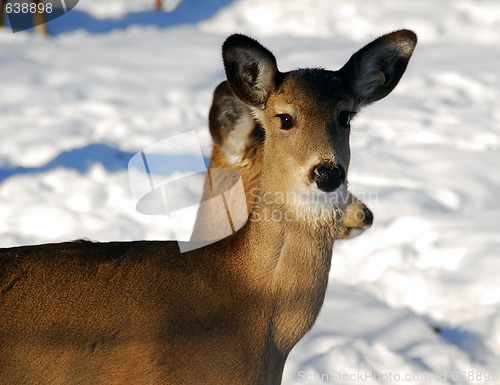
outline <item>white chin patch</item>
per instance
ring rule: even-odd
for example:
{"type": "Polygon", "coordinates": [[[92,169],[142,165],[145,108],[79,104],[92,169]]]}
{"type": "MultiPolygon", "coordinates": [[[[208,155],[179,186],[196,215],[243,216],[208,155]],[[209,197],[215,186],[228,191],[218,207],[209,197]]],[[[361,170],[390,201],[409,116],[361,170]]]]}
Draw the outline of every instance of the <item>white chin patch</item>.
{"type": "Polygon", "coordinates": [[[307,187],[306,191],[299,193],[297,193],[298,201],[310,209],[316,209],[320,211],[324,210],[339,209],[344,209],[347,204],[348,198],[347,185],[344,183],[335,190],[331,192],[325,192],[319,189],[315,183],[313,183],[307,187]]]}

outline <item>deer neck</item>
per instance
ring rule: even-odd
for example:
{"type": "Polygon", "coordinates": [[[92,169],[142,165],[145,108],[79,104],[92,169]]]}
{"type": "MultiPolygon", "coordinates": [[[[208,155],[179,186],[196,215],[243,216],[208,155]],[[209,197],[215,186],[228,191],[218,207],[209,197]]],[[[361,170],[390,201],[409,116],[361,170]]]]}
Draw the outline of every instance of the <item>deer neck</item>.
{"type": "Polygon", "coordinates": [[[269,327],[270,336],[277,349],[286,356],[299,339],[312,327],[319,313],[323,302],[328,280],[333,244],[338,232],[339,217],[333,209],[328,212],[304,209],[293,210],[285,203],[265,200],[266,194],[261,194],[256,199],[247,225],[244,229],[242,248],[251,252],[241,253],[251,257],[241,263],[247,263],[247,270],[254,285],[258,286],[259,291],[268,293],[269,301],[268,308],[270,312],[269,327]]]}

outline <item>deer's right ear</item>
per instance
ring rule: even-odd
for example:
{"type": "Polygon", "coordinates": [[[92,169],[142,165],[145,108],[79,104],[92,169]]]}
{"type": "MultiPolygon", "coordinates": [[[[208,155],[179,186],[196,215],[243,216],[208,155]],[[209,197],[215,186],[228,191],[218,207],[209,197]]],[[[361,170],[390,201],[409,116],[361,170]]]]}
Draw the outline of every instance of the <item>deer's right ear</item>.
{"type": "Polygon", "coordinates": [[[235,95],[242,101],[247,104],[254,107],[263,108],[265,105],[270,93],[274,86],[277,69],[276,59],[272,53],[255,40],[243,35],[236,34],[230,36],[224,43],[222,48],[223,60],[227,79],[231,89],[235,95]]]}

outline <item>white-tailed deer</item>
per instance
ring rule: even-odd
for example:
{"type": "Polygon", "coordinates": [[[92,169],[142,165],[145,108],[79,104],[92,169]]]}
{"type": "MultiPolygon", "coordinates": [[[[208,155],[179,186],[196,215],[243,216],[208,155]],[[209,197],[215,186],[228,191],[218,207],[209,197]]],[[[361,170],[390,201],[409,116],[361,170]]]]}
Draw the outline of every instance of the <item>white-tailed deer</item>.
{"type": "Polygon", "coordinates": [[[265,133],[258,196],[253,202],[250,220],[235,234],[205,247],[181,254],[177,242],[146,241],[99,243],[80,241],[3,249],[0,253],[0,384],[169,384],[280,384],[286,358],[292,348],[312,326],[321,308],[327,284],[333,244],[342,226],[341,218],[350,155],[349,144],[350,117],[361,107],[384,97],[395,87],[405,70],[416,43],[416,36],[412,31],[402,30],[380,37],[360,50],[340,70],[304,69],[283,73],[279,71],[272,53],[255,41],[242,35],[233,35],[223,44],[223,60],[229,86],[235,96],[249,107],[265,133]],[[274,220],[281,215],[286,221],[274,220]]]}
{"type": "MultiPolygon", "coordinates": [[[[241,177],[245,190],[247,209],[249,215],[254,203],[258,198],[257,192],[262,166],[262,148],[265,136],[264,130],[257,120],[255,120],[249,107],[235,97],[226,80],[215,89],[209,115],[209,128],[213,142],[209,169],[234,169],[238,171],[241,177]]],[[[343,226],[340,231],[339,239],[349,239],[358,235],[371,226],[373,221],[373,214],[364,203],[348,192],[346,204],[343,214],[343,226]]],[[[194,228],[193,239],[205,238],[206,231],[218,216],[214,211],[216,209],[210,207],[201,207],[194,228]]],[[[222,192],[229,189],[234,181],[228,173],[211,173],[212,180],[205,179],[202,201],[212,198],[214,182],[222,192]]]]}

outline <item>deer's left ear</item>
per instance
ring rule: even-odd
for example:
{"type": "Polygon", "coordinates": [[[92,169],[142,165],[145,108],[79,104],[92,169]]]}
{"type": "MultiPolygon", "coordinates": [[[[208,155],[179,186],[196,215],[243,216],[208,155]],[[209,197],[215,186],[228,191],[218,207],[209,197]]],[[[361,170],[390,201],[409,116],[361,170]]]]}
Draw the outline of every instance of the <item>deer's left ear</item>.
{"type": "Polygon", "coordinates": [[[417,42],[417,37],[415,33],[409,30],[400,30],[380,37],[367,45],[353,55],[343,68],[339,71],[342,78],[349,83],[351,90],[358,99],[360,106],[366,105],[385,97],[395,88],[406,69],[409,61],[417,42]]]}

